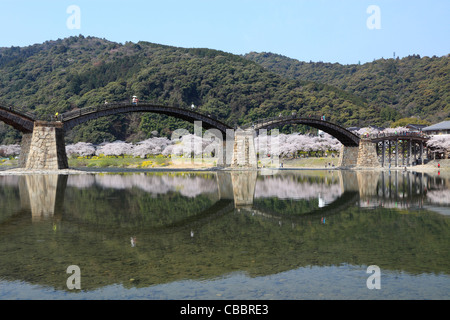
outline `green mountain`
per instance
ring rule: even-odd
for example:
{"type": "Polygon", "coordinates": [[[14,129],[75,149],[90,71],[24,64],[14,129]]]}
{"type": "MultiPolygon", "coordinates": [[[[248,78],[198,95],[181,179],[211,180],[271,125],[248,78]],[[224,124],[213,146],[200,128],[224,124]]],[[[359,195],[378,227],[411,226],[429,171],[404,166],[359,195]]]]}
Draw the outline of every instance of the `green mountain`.
{"type": "MultiPolygon", "coordinates": [[[[382,124],[391,119],[386,114],[386,106],[376,103],[368,97],[356,94],[338,85],[320,83],[313,79],[300,79],[279,74],[245,57],[216,50],[182,48],[143,42],[121,44],[93,37],[86,37],[82,35],[25,47],[0,48],[0,101],[27,109],[45,120],[56,112],[61,113],[79,108],[101,104],[106,100],[110,102],[129,101],[134,94],[142,101],[149,100],[173,106],[190,106],[193,102],[199,111],[214,115],[230,125],[248,123],[257,119],[295,112],[301,115],[326,115],[327,119],[348,127],[369,124],[382,124]]],[[[66,143],[82,141],[96,143],[116,140],[139,141],[151,136],[155,130],[161,135],[170,137],[172,131],[178,128],[193,129],[193,125],[171,117],[146,113],[134,113],[126,115],[101,118],[76,127],[66,134],[66,143]]],[[[0,122],[0,144],[20,142],[20,133],[0,122]]],[[[289,133],[291,129],[305,132],[306,127],[280,128],[289,133]]]]}
{"type": "Polygon", "coordinates": [[[417,55],[410,56],[400,59],[381,59],[360,65],[342,65],[337,63],[309,62],[303,62],[280,55],[269,53],[258,53],[252,52],[244,56],[250,60],[256,62],[271,71],[290,79],[319,82],[334,86],[359,97],[370,105],[374,105],[380,111],[381,125],[389,125],[390,122],[399,120],[403,118],[418,118],[417,122],[424,120],[431,124],[450,118],[450,56],[436,57],[421,57],[417,55]]]}

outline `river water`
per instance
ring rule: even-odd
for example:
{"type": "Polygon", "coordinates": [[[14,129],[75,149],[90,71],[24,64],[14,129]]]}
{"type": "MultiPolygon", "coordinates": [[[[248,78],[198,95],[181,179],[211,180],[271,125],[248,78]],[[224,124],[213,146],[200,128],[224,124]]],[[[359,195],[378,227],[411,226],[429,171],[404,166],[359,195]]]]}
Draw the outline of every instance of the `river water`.
{"type": "Polygon", "coordinates": [[[70,175],[0,175],[0,299],[109,299],[132,300],[138,299],[169,300],[173,299],[242,300],[439,299],[450,299],[450,176],[439,172],[422,173],[397,171],[387,172],[304,170],[286,170],[270,174],[251,172],[170,172],[86,173],[70,175]]]}

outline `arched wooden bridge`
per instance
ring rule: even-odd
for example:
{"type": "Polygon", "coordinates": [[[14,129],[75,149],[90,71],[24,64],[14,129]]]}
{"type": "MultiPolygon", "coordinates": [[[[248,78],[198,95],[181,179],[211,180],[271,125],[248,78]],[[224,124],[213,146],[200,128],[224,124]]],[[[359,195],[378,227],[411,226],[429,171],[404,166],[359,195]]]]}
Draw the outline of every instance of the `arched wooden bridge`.
{"type": "MultiPolygon", "coordinates": [[[[193,123],[195,121],[202,121],[202,126],[206,129],[218,129],[222,134],[226,134],[226,130],[237,129],[217,119],[214,115],[209,115],[198,112],[191,108],[167,106],[151,102],[140,102],[136,105],[127,102],[123,103],[114,103],[102,104],[95,106],[86,107],[60,114],[56,118],[53,116],[49,116],[41,120],[54,121],[62,122],[65,132],[78,125],[101,117],[136,112],[148,112],[167,115],[193,123]]],[[[249,129],[251,126],[253,130],[266,129],[271,129],[285,125],[296,124],[301,124],[313,127],[323,131],[331,135],[337,139],[345,146],[358,146],[360,138],[350,131],[334,123],[327,121],[309,117],[287,116],[289,117],[277,117],[258,120],[251,125],[243,126],[242,129],[249,129]]],[[[0,120],[12,126],[19,131],[30,134],[33,130],[34,122],[38,120],[34,115],[25,112],[15,107],[11,107],[0,104],[0,120]]]]}
{"type": "Polygon", "coordinates": [[[254,122],[250,125],[247,125],[246,128],[251,128],[255,130],[266,129],[271,129],[288,125],[298,124],[303,125],[309,126],[323,131],[329,134],[334,137],[341,142],[344,146],[351,147],[355,147],[359,146],[360,137],[356,135],[352,132],[337,124],[327,121],[323,120],[313,117],[303,117],[295,115],[289,116],[281,116],[258,120],[254,122]]]}
{"type": "Polygon", "coordinates": [[[63,113],[56,119],[63,123],[65,130],[70,130],[75,126],[101,117],[136,112],[147,112],[167,115],[193,123],[195,121],[202,121],[202,126],[206,129],[218,129],[221,133],[225,134],[227,129],[232,129],[232,127],[224,123],[211,115],[206,115],[195,111],[191,108],[186,108],[167,106],[149,102],[140,102],[135,105],[131,103],[111,103],[95,106],[88,107],[63,113]]]}
{"type": "MultiPolygon", "coordinates": [[[[361,142],[374,146],[382,141],[395,139],[391,137],[384,139],[380,137],[360,137],[338,124],[312,117],[303,117],[295,115],[275,117],[256,121],[248,125],[239,128],[233,127],[221,121],[214,116],[196,111],[192,108],[186,107],[165,106],[157,103],[149,102],[141,102],[137,104],[127,103],[107,103],[74,110],[56,116],[46,116],[47,120],[38,119],[34,115],[19,108],[0,103],[0,120],[13,127],[23,133],[21,154],[19,163],[21,167],[32,169],[52,168],[57,169],[69,168],[65,149],[64,136],[65,132],[85,122],[107,116],[137,112],[148,112],[170,116],[190,122],[200,121],[203,128],[218,130],[223,136],[223,140],[234,139],[235,146],[233,149],[232,166],[253,166],[257,161],[239,160],[243,157],[238,155],[240,150],[246,149],[253,138],[253,132],[263,129],[271,129],[287,125],[300,124],[309,126],[324,131],[339,140],[343,146],[341,157],[340,166],[346,167],[359,166],[380,166],[375,148],[361,148],[361,142]],[[248,133],[244,135],[234,134],[235,129],[242,129],[248,133]],[[359,162],[367,158],[373,160],[366,162],[359,162]]],[[[418,140],[421,144],[421,152],[427,137],[408,135],[410,141],[418,140]]],[[[244,158],[257,156],[243,152],[244,158]]],[[[384,165],[384,157],[381,164],[384,165]]]]}
{"type": "Polygon", "coordinates": [[[34,115],[20,108],[8,105],[2,104],[0,102],[0,121],[1,121],[11,126],[17,130],[23,133],[29,133],[33,132],[34,123],[36,118],[34,115]]]}

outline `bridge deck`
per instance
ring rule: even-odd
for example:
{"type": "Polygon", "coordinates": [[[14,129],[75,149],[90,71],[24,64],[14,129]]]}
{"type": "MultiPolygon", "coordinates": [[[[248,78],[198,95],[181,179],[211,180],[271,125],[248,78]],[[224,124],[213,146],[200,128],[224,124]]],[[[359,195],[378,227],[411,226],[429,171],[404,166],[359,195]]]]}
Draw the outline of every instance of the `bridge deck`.
{"type": "Polygon", "coordinates": [[[58,120],[62,121],[66,129],[70,129],[75,126],[90,120],[105,116],[134,112],[149,112],[168,115],[184,120],[192,122],[197,121],[202,121],[202,125],[207,129],[217,129],[226,134],[226,129],[232,129],[230,126],[217,119],[215,116],[203,114],[192,109],[186,108],[167,106],[157,104],[149,102],[139,102],[138,104],[122,103],[114,103],[88,107],[71,111],[61,114],[58,120]]]}
{"type": "Polygon", "coordinates": [[[0,120],[20,131],[24,133],[31,133],[33,130],[33,124],[36,118],[34,115],[24,110],[24,109],[12,106],[8,106],[0,103],[0,120]]]}
{"type": "Polygon", "coordinates": [[[360,137],[348,130],[334,123],[314,117],[300,117],[296,115],[292,115],[290,116],[285,116],[275,117],[264,119],[259,120],[245,126],[243,128],[252,128],[256,130],[263,129],[271,129],[282,126],[287,125],[297,124],[310,126],[316,128],[325,132],[331,135],[340,141],[344,146],[353,147],[357,147],[359,144],[360,137]]]}

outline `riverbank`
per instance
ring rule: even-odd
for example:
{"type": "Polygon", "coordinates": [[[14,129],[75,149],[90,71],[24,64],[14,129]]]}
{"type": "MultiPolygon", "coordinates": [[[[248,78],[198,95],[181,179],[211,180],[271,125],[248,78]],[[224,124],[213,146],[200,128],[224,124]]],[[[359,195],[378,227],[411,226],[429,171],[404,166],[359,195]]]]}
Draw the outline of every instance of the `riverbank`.
{"type": "MultiPolygon", "coordinates": [[[[61,174],[65,175],[74,174],[116,173],[162,172],[173,171],[208,171],[231,170],[228,168],[219,168],[212,162],[196,162],[188,160],[165,163],[161,165],[143,166],[140,163],[126,166],[122,164],[118,165],[120,162],[115,163],[111,158],[108,166],[97,166],[93,165],[87,166],[72,166],[68,169],[56,170],[25,170],[22,168],[17,168],[14,162],[0,165],[0,175],[46,174],[61,174]]],[[[279,162],[283,164],[283,168],[260,168],[260,170],[268,169],[284,171],[295,170],[341,170],[344,168],[338,168],[338,158],[300,158],[296,159],[283,159],[279,162]]],[[[424,165],[410,166],[405,168],[408,171],[421,172],[435,172],[450,173],[450,159],[434,160],[424,165]]],[[[347,170],[404,171],[404,167],[381,167],[377,168],[348,168],[347,170]]]]}

